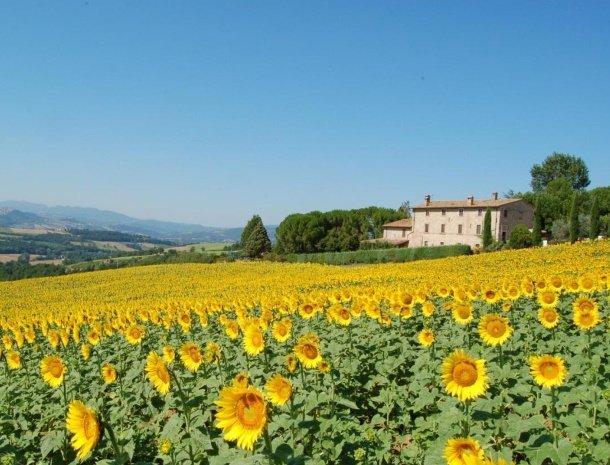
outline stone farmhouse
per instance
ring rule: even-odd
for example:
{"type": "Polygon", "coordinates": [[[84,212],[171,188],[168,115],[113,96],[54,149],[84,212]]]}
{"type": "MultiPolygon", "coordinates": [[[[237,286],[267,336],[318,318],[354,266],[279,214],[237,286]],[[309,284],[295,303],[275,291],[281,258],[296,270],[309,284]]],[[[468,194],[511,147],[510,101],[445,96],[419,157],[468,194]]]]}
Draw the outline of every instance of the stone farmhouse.
{"type": "Polygon", "coordinates": [[[469,245],[474,248],[482,246],[483,219],[487,208],[491,210],[492,236],[496,241],[507,241],[512,231],[517,224],[523,224],[529,228],[533,228],[534,210],[529,203],[522,199],[499,199],[497,193],[493,193],[491,199],[481,200],[476,200],[471,196],[464,200],[432,201],[429,194],[424,197],[424,203],[413,207],[413,218],[396,221],[383,225],[383,237],[375,241],[389,242],[399,247],[417,247],[462,244],[469,245]]]}

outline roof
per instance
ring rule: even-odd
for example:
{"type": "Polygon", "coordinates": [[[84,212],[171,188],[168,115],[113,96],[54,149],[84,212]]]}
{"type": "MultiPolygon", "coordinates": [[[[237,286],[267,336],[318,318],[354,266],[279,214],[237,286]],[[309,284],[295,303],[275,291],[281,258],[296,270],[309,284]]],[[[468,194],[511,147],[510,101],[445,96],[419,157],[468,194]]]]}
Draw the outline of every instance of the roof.
{"type": "Polygon", "coordinates": [[[486,207],[495,208],[500,207],[505,205],[522,201],[524,200],[520,198],[510,198],[512,199],[484,200],[474,200],[472,205],[468,204],[468,200],[459,200],[437,201],[430,201],[428,205],[422,204],[413,207],[413,209],[454,208],[488,208],[486,207]]]}
{"type": "Polygon", "coordinates": [[[382,228],[403,228],[412,227],[413,223],[413,222],[412,218],[405,218],[407,219],[403,219],[388,223],[384,224],[382,228]]]}

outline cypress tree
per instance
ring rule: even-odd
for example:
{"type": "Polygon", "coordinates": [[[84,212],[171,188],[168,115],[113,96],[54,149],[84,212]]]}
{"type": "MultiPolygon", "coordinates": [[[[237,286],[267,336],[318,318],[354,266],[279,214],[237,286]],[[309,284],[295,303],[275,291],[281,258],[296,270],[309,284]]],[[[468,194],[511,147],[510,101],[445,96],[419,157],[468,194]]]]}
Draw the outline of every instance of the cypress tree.
{"type": "Polygon", "coordinates": [[[271,243],[266,230],[261,221],[255,225],[250,235],[248,237],[244,249],[245,254],[250,258],[261,258],[263,254],[271,251],[271,243]]]}
{"type": "Polygon", "coordinates": [[[577,198],[577,194],[575,191],[572,197],[572,200],[569,218],[569,239],[571,243],[575,243],[578,238],[579,225],[578,218],[577,198]]]}
{"type": "Polygon", "coordinates": [[[542,225],[541,204],[540,197],[537,197],[535,204],[534,217],[534,223],[532,233],[532,244],[535,246],[540,246],[542,243],[542,237],[541,235],[542,225]]]}
{"type": "Polygon", "coordinates": [[[485,214],[484,219],[482,239],[483,248],[486,248],[492,245],[493,240],[491,228],[491,210],[487,207],[485,214]]]}
{"type": "Polygon", "coordinates": [[[590,230],[589,235],[590,239],[595,239],[599,236],[600,228],[600,222],[599,224],[600,217],[598,201],[598,197],[594,195],[590,212],[590,230]]]}
{"type": "Polygon", "coordinates": [[[252,232],[255,228],[257,224],[263,225],[261,217],[258,215],[254,215],[248,222],[244,228],[241,235],[240,240],[240,245],[243,250],[246,246],[248,238],[252,232]]]}

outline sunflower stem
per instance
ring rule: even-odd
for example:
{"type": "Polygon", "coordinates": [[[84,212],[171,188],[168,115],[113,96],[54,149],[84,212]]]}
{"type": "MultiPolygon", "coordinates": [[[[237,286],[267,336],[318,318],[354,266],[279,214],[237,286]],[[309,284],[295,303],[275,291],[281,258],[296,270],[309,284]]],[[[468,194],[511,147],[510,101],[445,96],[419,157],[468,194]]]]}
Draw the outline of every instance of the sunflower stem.
{"type": "Polygon", "coordinates": [[[105,429],[108,433],[115,455],[117,459],[122,455],[122,452],[119,445],[118,444],[116,437],[112,428],[108,422],[103,417],[103,429],[105,429]]]}
{"type": "Polygon", "coordinates": [[[554,439],[554,443],[556,448],[558,445],[558,436],[556,428],[556,420],[555,422],[556,414],[556,388],[552,386],[551,391],[551,427],[554,439]]]}
{"type": "Polygon", "coordinates": [[[273,451],[270,437],[267,428],[264,428],[264,432],[263,434],[266,447],[268,454],[269,463],[272,465],[276,462],[275,461],[273,455],[273,451]]]}
{"type": "Polygon", "coordinates": [[[169,370],[170,374],[174,379],[179,392],[179,396],[182,402],[183,411],[185,418],[186,427],[186,431],[189,436],[188,451],[189,458],[194,465],[195,461],[191,442],[191,426],[190,409],[187,404],[187,399],[182,387],[178,378],[172,370],[169,370]]]}

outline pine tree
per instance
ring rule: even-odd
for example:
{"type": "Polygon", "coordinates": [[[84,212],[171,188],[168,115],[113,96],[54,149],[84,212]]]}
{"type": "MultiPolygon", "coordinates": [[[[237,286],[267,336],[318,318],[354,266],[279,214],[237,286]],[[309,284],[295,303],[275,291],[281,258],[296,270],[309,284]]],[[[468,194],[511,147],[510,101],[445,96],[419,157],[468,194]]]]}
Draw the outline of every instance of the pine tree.
{"type": "Polygon", "coordinates": [[[595,239],[599,236],[600,228],[600,217],[598,201],[598,197],[594,195],[590,212],[590,228],[589,235],[590,239],[595,239]]]}
{"type": "Polygon", "coordinates": [[[254,228],[248,237],[244,249],[245,255],[250,258],[261,258],[263,254],[271,251],[271,243],[266,230],[261,221],[255,225],[254,228]]]}
{"type": "Polygon", "coordinates": [[[569,239],[571,243],[575,243],[578,238],[579,225],[578,216],[577,194],[575,191],[572,197],[572,200],[569,218],[569,239]]]}
{"type": "Polygon", "coordinates": [[[540,246],[542,243],[542,237],[541,233],[542,229],[542,225],[541,202],[540,197],[537,197],[535,204],[534,217],[534,223],[532,233],[532,244],[535,246],[540,246]]]}
{"type": "Polygon", "coordinates": [[[484,218],[483,230],[482,239],[483,248],[486,248],[492,245],[493,240],[491,228],[491,210],[487,207],[484,218]]]}

